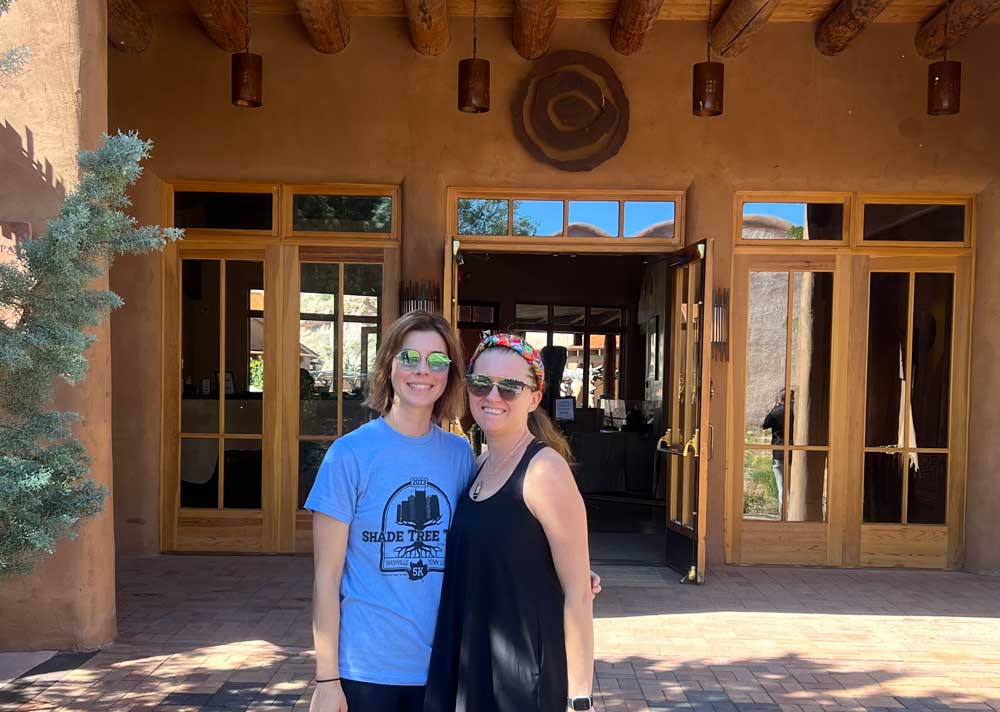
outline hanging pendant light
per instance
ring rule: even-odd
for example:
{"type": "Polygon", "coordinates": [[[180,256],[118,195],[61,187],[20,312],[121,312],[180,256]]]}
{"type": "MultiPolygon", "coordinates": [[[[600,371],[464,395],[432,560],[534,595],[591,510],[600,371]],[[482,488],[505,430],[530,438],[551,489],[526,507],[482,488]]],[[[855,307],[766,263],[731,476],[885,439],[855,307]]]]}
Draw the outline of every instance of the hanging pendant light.
{"type": "Polygon", "coordinates": [[[707,26],[706,61],[697,63],[693,67],[692,113],[696,116],[703,117],[720,116],[723,112],[724,82],[724,64],[720,62],[713,62],[711,56],[711,39],[713,15],[713,0],[709,0],[709,12],[707,26]]]}
{"type": "Polygon", "coordinates": [[[490,105],[490,66],[489,61],[477,57],[478,0],[474,0],[473,29],[473,57],[460,60],[459,65],[458,96],[458,107],[460,111],[468,113],[484,113],[489,111],[490,105]]]}
{"type": "Polygon", "coordinates": [[[260,107],[262,103],[263,64],[261,55],[250,53],[250,17],[249,0],[246,0],[245,10],[246,14],[246,24],[245,51],[232,54],[231,69],[231,86],[232,103],[236,106],[254,108],[260,107]]]}
{"type": "Polygon", "coordinates": [[[944,33],[944,55],[943,60],[930,64],[928,74],[927,113],[932,116],[957,114],[960,110],[961,84],[961,63],[957,61],[948,61],[947,54],[949,45],[950,13],[951,0],[947,0],[944,33]]]}

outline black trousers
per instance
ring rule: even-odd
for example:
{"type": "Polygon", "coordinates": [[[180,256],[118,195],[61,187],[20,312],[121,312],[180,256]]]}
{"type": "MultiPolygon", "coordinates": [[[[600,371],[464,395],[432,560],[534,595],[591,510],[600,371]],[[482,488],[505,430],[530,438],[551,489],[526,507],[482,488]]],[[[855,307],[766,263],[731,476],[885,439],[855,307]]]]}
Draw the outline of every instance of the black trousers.
{"type": "Polygon", "coordinates": [[[348,705],[349,712],[421,712],[424,704],[424,686],[414,686],[388,685],[360,682],[342,679],[341,683],[348,705]]]}

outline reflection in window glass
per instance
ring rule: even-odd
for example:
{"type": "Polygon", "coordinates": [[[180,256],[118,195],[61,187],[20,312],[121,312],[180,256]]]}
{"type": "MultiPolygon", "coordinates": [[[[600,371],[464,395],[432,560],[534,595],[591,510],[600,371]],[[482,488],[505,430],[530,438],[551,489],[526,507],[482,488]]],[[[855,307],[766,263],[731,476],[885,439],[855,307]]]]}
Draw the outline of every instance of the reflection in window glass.
{"type": "Polygon", "coordinates": [[[843,217],[844,207],[842,203],[757,203],[749,202],[743,204],[743,217],[742,238],[748,240],[791,240],[838,241],[843,238],[843,217]]]}
{"type": "Polygon", "coordinates": [[[751,272],[749,276],[749,309],[745,427],[745,443],[784,445],[785,440],[785,379],[788,300],[788,272],[751,272]]]}
{"type": "Polygon", "coordinates": [[[185,191],[174,191],[174,223],[176,227],[190,229],[261,230],[272,231],[273,198],[271,193],[248,193],[185,191]]]}
{"type": "Polygon", "coordinates": [[[265,386],[263,379],[264,317],[262,312],[251,309],[254,293],[264,293],[264,271],[262,262],[227,260],[225,264],[225,375],[221,376],[224,399],[224,433],[261,434],[263,430],[263,393],[265,386]]]}
{"type": "Polygon", "coordinates": [[[619,233],[619,203],[615,201],[569,201],[568,215],[569,223],[567,230],[567,234],[572,237],[617,237],[619,233]]]}
{"type": "Polygon", "coordinates": [[[618,329],[623,328],[622,309],[618,308],[590,307],[591,328],[595,330],[602,329],[618,329]]]}
{"type": "Polygon", "coordinates": [[[584,327],[585,323],[585,307],[559,306],[553,306],[553,312],[552,323],[557,326],[565,326],[584,327]]]}
{"type": "MultiPolygon", "coordinates": [[[[590,334],[589,339],[589,374],[588,407],[604,407],[606,401],[612,401],[620,398],[620,335],[611,335],[590,334]]],[[[612,409],[608,406],[605,410],[605,426],[620,427],[623,423],[623,418],[616,423],[607,421],[612,418],[612,409]]]]}
{"type": "Polygon", "coordinates": [[[567,352],[566,364],[560,389],[560,397],[574,397],[577,407],[584,407],[586,403],[586,390],[583,386],[584,380],[584,362],[585,356],[584,337],[583,333],[552,333],[552,346],[564,347],[567,352]]]}
{"type": "Polygon", "coordinates": [[[788,416],[789,444],[815,446],[829,443],[833,294],[833,272],[795,272],[793,278],[793,311],[791,353],[791,380],[790,409],[788,416]]]}
{"type": "Polygon", "coordinates": [[[780,520],[781,515],[781,496],[784,465],[782,450],[754,450],[747,448],[744,455],[744,497],[744,519],[780,520]]]}
{"type": "Polygon", "coordinates": [[[260,509],[262,494],[262,440],[234,439],[227,438],[224,442],[224,470],[223,491],[224,507],[228,509],[260,509]]]}
{"type": "Polygon", "coordinates": [[[380,328],[380,305],[382,289],[382,265],[349,264],[344,267],[345,286],[344,290],[343,361],[342,395],[343,399],[343,422],[341,433],[346,434],[366,423],[377,414],[364,405],[369,375],[373,369],[380,328]]]}
{"type": "Polygon", "coordinates": [[[671,201],[624,201],[624,237],[673,238],[675,234],[675,203],[671,201]]]}
{"type": "Polygon", "coordinates": [[[907,522],[915,524],[944,524],[946,520],[947,490],[948,477],[947,454],[909,453],[907,457],[908,475],[908,489],[907,522]]]}
{"type": "Polygon", "coordinates": [[[786,521],[805,522],[822,522],[826,520],[827,509],[828,453],[823,451],[796,451],[788,452],[790,463],[790,474],[786,487],[788,500],[785,509],[785,517],[786,521]]]}
{"type": "Polygon", "coordinates": [[[181,319],[182,323],[181,347],[182,375],[181,431],[185,433],[219,433],[219,394],[217,376],[219,369],[220,262],[216,260],[183,260],[181,269],[182,283],[181,319]]]}
{"type": "Polygon", "coordinates": [[[961,243],[964,239],[965,209],[963,205],[913,205],[891,204],[866,204],[864,208],[864,239],[873,241],[948,242],[961,243]]]}
{"type": "Polygon", "coordinates": [[[523,326],[538,325],[546,325],[548,322],[548,308],[546,305],[526,304],[517,304],[515,310],[515,319],[518,324],[523,326]]]}
{"type": "Polygon", "coordinates": [[[292,228],[297,231],[318,231],[364,233],[390,233],[392,228],[392,198],[387,196],[327,195],[297,194],[293,196],[292,228]]]}
{"type": "Polygon", "coordinates": [[[867,391],[866,410],[866,447],[904,447],[905,382],[904,378],[907,353],[908,304],[910,276],[906,273],[872,273],[870,283],[867,391]]]}
{"type": "Polygon", "coordinates": [[[514,200],[513,234],[519,236],[561,236],[563,231],[563,201],[523,200],[514,200]]]}
{"type": "Polygon", "coordinates": [[[889,453],[867,452],[864,458],[864,487],[863,520],[867,523],[902,523],[902,453],[889,453]]]}
{"type": "Polygon", "coordinates": [[[458,234],[465,235],[502,236],[508,235],[508,223],[509,201],[500,199],[459,198],[457,207],[458,213],[458,234]]]}
{"type": "Polygon", "coordinates": [[[218,461],[219,440],[215,438],[182,438],[180,450],[180,506],[186,508],[216,508],[218,504],[218,494],[219,474],[218,461]]]}
{"type": "Polygon", "coordinates": [[[332,441],[299,440],[298,476],[298,507],[302,510],[315,481],[319,467],[332,441]]]}
{"type": "Polygon", "coordinates": [[[525,331],[523,337],[525,341],[536,350],[540,351],[548,345],[548,332],[529,331],[525,331]]]}
{"type": "Polygon", "coordinates": [[[300,403],[299,430],[301,435],[334,435],[338,434],[337,405],[340,391],[336,383],[336,367],[338,355],[337,324],[340,264],[301,264],[300,280],[299,368],[300,403]]]}
{"type": "Polygon", "coordinates": [[[914,432],[908,447],[937,448],[948,448],[949,408],[952,332],[953,274],[916,274],[914,282],[914,312],[913,317],[911,397],[910,401],[914,432]]]}

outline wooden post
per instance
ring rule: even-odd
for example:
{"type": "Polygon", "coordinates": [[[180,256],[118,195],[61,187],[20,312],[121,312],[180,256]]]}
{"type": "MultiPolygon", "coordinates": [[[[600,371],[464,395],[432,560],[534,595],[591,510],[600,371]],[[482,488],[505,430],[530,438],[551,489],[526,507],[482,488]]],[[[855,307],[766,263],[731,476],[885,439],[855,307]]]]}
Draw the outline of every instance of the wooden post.
{"type": "Polygon", "coordinates": [[[743,52],[749,44],[750,39],[762,29],[781,0],[733,0],[712,29],[711,42],[713,51],[723,57],[734,57],[743,52]]]}
{"type": "Polygon", "coordinates": [[[442,53],[449,45],[450,39],[447,4],[447,0],[403,0],[409,22],[411,42],[418,53],[426,55],[436,56],[442,53]]]}
{"type": "Polygon", "coordinates": [[[925,58],[935,58],[943,54],[944,50],[955,46],[959,41],[1000,9],[1000,0],[952,0],[951,8],[943,7],[918,30],[915,39],[915,46],[918,53],[925,58]],[[947,38],[945,34],[946,18],[947,20],[947,38]]]}
{"type": "Polygon", "coordinates": [[[520,56],[530,60],[538,59],[548,51],[557,16],[557,0],[514,0],[513,19],[513,46],[520,56]]]}
{"type": "Polygon", "coordinates": [[[842,0],[826,18],[816,31],[815,46],[824,55],[833,56],[842,52],[858,34],[890,4],[891,0],[842,0]]]}
{"type": "Polygon", "coordinates": [[[152,35],[152,25],[148,12],[137,6],[134,0],[108,0],[108,38],[112,45],[122,51],[129,53],[141,53],[149,46],[152,35]]]}
{"type": "Polygon", "coordinates": [[[624,55],[631,55],[638,51],[643,45],[646,37],[658,17],[663,4],[663,0],[622,0],[618,7],[613,23],[611,35],[611,43],[615,50],[624,55]]]}
{"type": "Polygon", "coordinates": [[[348,44],[350,40],[350,29],[349,18],[340,0],[296,0],[296,4],[306,30],[315,49],[321,52],[332,54],[342,51],[348,44]]]}
{"type": "Polygon", "coordinates": [[[221,49],[228,52],[235,52],[245,50],[249,19],[246,14],[244,3],[237,0],[188,0],[189,5],[198,17],[206,32],[215,44],[221,49]]]}

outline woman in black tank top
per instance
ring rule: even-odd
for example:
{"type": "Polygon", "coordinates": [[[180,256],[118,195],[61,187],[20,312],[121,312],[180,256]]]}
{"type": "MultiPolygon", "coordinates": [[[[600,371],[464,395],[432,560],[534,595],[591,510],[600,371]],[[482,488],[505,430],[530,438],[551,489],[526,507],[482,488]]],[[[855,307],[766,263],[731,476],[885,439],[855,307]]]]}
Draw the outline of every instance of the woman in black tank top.
{"type": "Polygon", "coordinates": [[[466,495],[459,501],[448,536],[444,582],[428,678],[424,712],[560,712],[567,709],[592,709],[593,639],[592,600],[585,507],[566,460],[568,444],[538,408],[543,380],[541,362],[534,350],[516,336],[496,335],[487,338],[470,361],[469,392],[471,409],[490,446],[466,495]]]}

